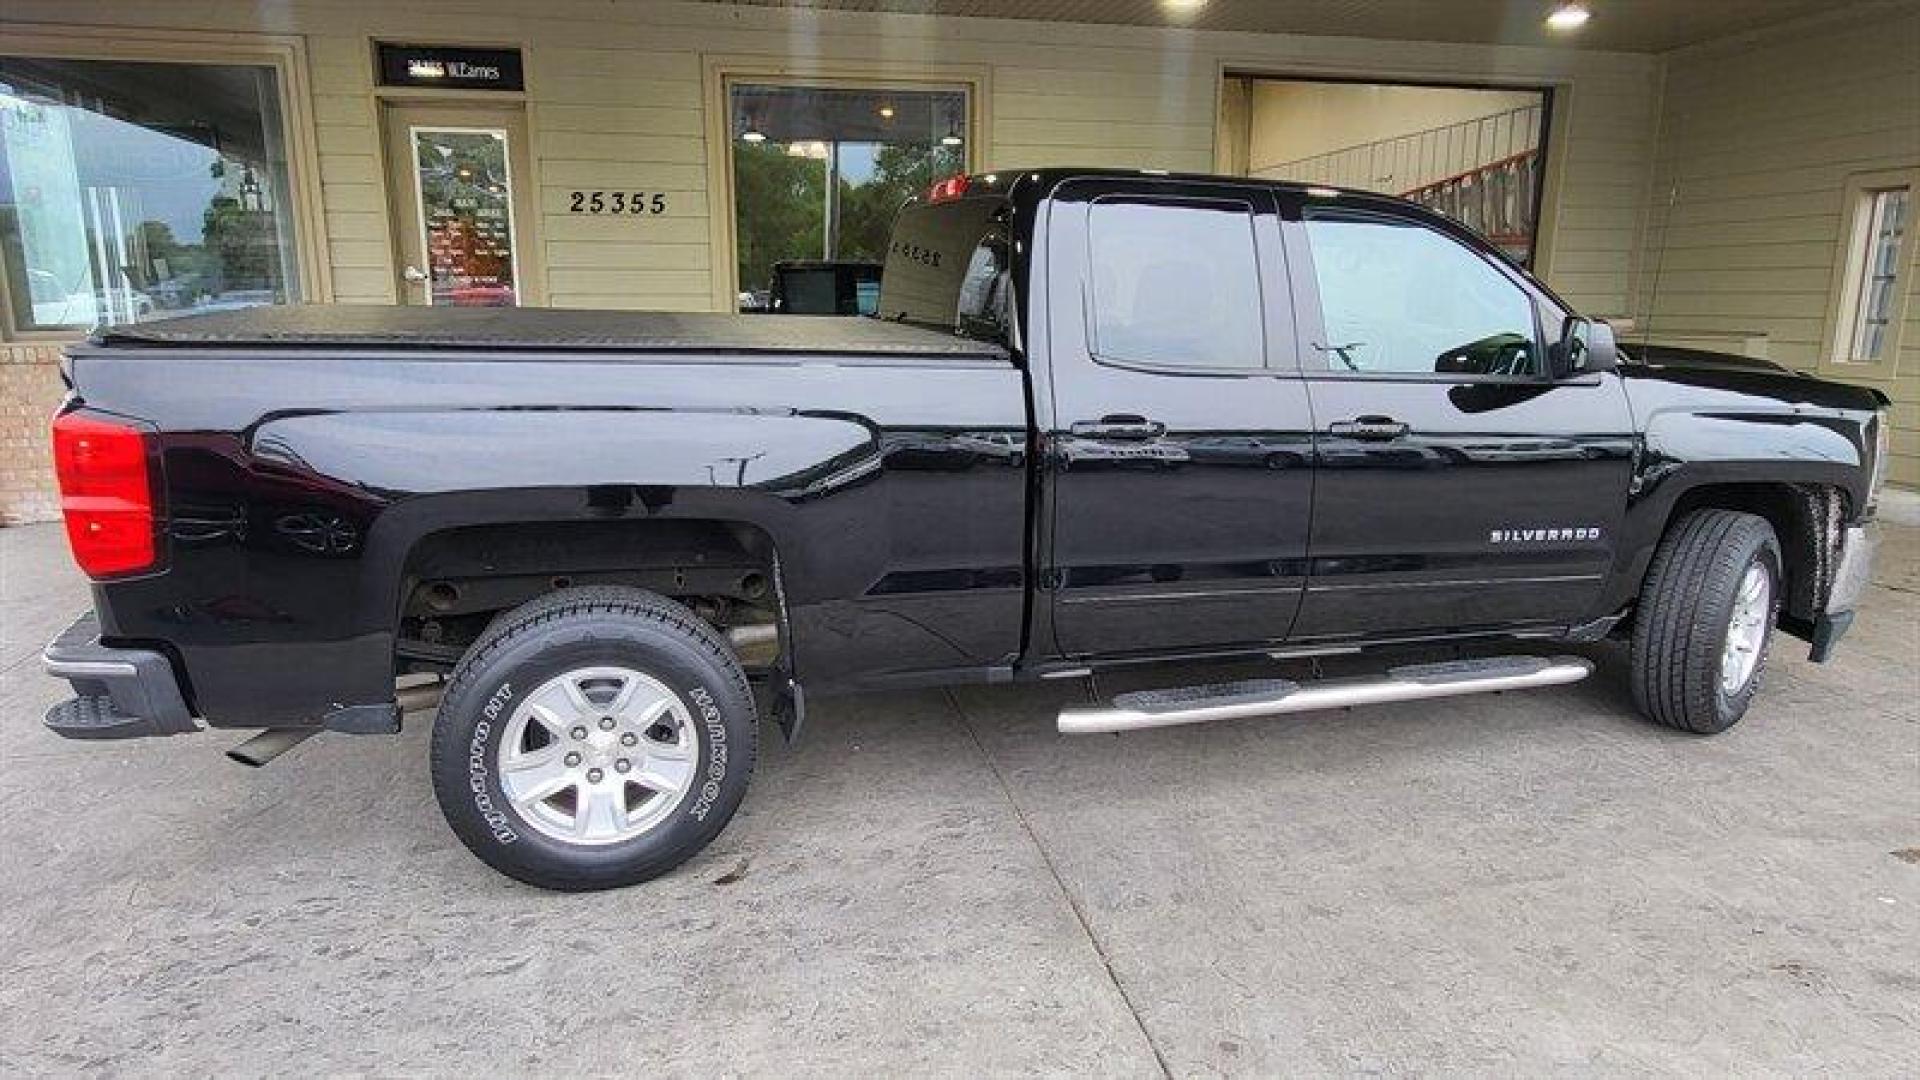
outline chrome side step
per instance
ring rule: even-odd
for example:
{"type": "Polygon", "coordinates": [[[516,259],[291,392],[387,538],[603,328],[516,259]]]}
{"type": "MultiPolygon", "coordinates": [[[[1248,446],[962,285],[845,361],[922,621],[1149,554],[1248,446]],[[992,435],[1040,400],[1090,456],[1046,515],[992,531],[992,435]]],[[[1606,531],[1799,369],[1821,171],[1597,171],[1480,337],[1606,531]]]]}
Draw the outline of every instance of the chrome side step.
{"type": "Polygon", "coordinates": [[[1280,679],[1262,679],[1121,694],[1108,706],[1073,706],[1061,710],[1056,723],[1062,734],[1115,732],[1327,709],[1561,685],[1585,679],[1593,670],[1592,662],[1578,657],[1509,656],[1394,667],[1382,675],[1302,684],[1280,679]]]}

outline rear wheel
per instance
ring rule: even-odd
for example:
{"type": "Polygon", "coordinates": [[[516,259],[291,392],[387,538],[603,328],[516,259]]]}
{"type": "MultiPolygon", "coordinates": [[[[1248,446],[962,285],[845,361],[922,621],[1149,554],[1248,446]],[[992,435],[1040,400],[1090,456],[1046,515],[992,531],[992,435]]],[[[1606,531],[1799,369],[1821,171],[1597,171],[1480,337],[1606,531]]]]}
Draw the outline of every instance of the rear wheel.
{"type": "Polygon", "coordinates": [[[1777,537],[1767,520],[1752,514],[1718,509],[1694,511],[1672,527],[1661,543],[1641,590],[1633,636],[1631,682],[1636,704],[1653,721],[1702,735],[1726,730],[1743,716],[1760,684],[1781,597],[1782,563],[1777,537]]]}
{"type": "Polygon", "coordinates": [[[723,829],[744,796],[757,749],[757,713],[745,679],[725,641],[692,612],[664,598],[635,589],[564,589],[502,615],[459,661],[437,715],[430,757],[436,796],[450,826],[471,851],[496,869],[525,882],[552,889],[585,890],[637,883],[666,872],[701,849],[723,829]]]}

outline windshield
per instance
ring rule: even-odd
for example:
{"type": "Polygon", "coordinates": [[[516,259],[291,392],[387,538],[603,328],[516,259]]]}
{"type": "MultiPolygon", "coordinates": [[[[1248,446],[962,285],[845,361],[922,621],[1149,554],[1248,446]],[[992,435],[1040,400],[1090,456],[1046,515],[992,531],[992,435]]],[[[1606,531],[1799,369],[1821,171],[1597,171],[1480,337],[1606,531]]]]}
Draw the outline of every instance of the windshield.
{"type": "Polygon", "coordinates": [[[878,313],[883,318],[1007,344],[1010,304],[1008,248],[1005,231],[1007,200],[997,197],[974,197],[934,203],[912,202],[896,217],[882,277],[878,313]]]}

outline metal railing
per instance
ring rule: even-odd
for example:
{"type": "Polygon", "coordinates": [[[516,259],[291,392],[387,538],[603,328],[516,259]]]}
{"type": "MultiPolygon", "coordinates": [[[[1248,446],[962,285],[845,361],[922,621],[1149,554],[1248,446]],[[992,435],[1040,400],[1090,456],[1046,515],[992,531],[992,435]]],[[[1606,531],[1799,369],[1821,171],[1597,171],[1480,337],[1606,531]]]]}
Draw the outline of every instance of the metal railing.
{"type": "Polygon", "coordinates": [[[1542,105],[1532,105],[1479,118],[1252,169],[1254,176],[1385,192],[1415,200],[1468,225],[1517,256],[1525,258],[1534,230],[1534,210],[1539,176],[1542,105]]]}

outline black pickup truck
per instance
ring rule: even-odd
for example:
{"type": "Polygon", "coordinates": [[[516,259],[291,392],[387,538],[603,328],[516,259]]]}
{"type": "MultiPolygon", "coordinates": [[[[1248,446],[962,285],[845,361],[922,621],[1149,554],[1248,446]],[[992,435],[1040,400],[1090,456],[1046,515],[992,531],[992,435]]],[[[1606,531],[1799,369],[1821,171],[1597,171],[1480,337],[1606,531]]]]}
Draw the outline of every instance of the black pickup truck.
{"type": "Polygon", "coordinates": [[[1826,656],[1847,626],[1873,556],[1870,521],[1886,451],[1886,399],[1756,362],[1626,348],[1480,239],[1424,209],[1377,195],[1243,180],[1111,171],[1051,170],[952,178],[902,209],[889,247],[878,318],[332,307],[260,309],[104,329],[66,355],[70,395],[53,428],[71,546],[93,581],[94,610],[47,648],[46,667],[76,692],[47,716],[54,732],[79,739],[166,735],[213,727],[266,729],[234,753],[258,764],[313,732],[391,733],[438,694],[431,773],[450,826],[484,861],[519,879],[566,890],[632,883],[666,871],[711,841],[744,797],[763,714],[794,735],[807,692],[1047,678],[1173,658],[1356,655],[1374,674],[1329,681],[1270,678],[1137,693],[1060,713],[1062,732],[1098,732],[1572,682],[1591,668],[1552,644],[1627,638],[1635,703],[1652,720],[1696,733],[1724,730],[1748,708],[1776,625],[1826,656]],[[1412,663],[1402,647],[1438,643],[1459,660],[1412,663]]]}

